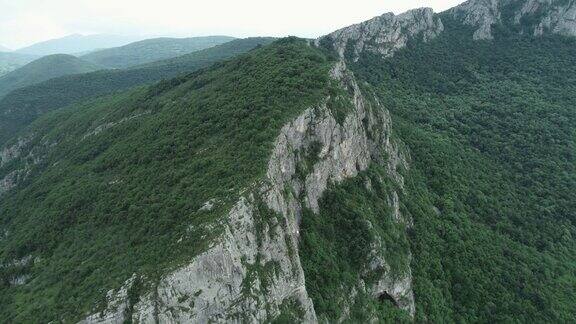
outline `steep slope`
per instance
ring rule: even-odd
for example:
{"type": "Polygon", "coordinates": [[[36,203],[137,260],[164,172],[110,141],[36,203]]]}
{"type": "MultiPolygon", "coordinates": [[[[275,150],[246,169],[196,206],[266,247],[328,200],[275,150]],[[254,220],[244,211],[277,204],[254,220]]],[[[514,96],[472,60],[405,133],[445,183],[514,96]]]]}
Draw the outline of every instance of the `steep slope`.
{"type": "Polygon", "coordinates": [[[576,110],[576,40],[569,31],[575,1],[471,1],[439,15],[422,8],[397,16],[386,14],[365,23],[344,28],[312,42],[288,38],[203,70],[146,87],[45,114],[3,147],[0,156],[0,234],[0,304],[0,316],[11,322],[79,321],[83,323],[336,322],[472,322],[569,323],[575,318],[576,274],[576,110]]]}
{"type": "Polygon", "coordinates": [[[1,77],[0,78],[0,98],[13,90],[42,82],[51,79],[67,75],[91,72],[102,69],[102,67],[75,57],[70,55],[59,54],[46,56],[25,65],[1,77]]]}
{"type": "Polygon", "coordinates": [[[87,35],[73,34],[61,38],[53,39],[41,42],[16,50],[15,52],[23,54],[39,55],[40,56],[58,54],[74,54],[106,48],[122,46],[130,43],[144,39],[144,37],[109,35],[100,34],[94,35],[87,35]]]}
{"type": "Polygon", "coordinates": [[[36,56],[16,53],[10,52],[0,52],[0,76],[10,72],[38,58],[36,56]]]}
{"type": "Polygon", "coordinates": [[[2,317],[11,321],[73,319],[94,307],[103,296],[101,288],[115,288],[136,273],[154,278],[169,269],[183,264],[212,245],[223,231],[218,225],[242,192],[263,175],[273,141],[283,124],[320,100],[327,80],[329,64],[324,57],[301,41],[287,40],[207,70],[90,104],[77,109],[71,108],[47,116],[34,125],[11,152],[2,156],[3,171],[20,180],[12,184],[22,187],[5,192],[2,198],[3,232],[8,234],[2,241],[2,264],[33,254],[39,258],[23,267],[3,268],[2,305],[2,317]],[[26,285],[14,286],[12,276],[24,270],[17,278],[29,276],[26,285]],[[64,171],[75,184],[50,180],[61,176],[64,171]],[[37,162],[28,163],[28,155],[38,156],[37,162]],[[213,201],[214,208],[200,208],[208,201],[213,201]],[[88,277],[74,275],[73,268],[84,273],[88,277]],[[49,183],[55,185],[51,189],[44,187],[49,183]],[[65,232],[79,234],[61,236],[65,232]],[[38,299],[38,292],[46,297],[38,299]],[[134,197],[142,202],[135,204],[134,197]]]}
{"type": "Polygon", "coordinates": [[[403,213],[413,216],[414,224],[411,234],[412,263],[417,320],[437,322],[570,322],[576,311],[572,301],[576,295],[576,274],[575,270],[576,197],[573,189],[576,185],[575,126],[575,76],[576,40],[558,35],[573,35],[569,28],[557,28],[552,26],[568,26],[571,20],[556,19],[558,12],[573,12],[575,5],[572,1],[471,1],[438,16],[444,27],[442,34],[429,42],[412,42],[392,57],[386,57],[377,51],[363,51],[351,66],[359,78],[373,85],[383,105],[390,109],[396,135],[406,144],[411,156],[410,175],[406,177],[406,197],[400,197],[403,213]],[[552,22],[541,34],[538,26],[552,22]],[[547,10],[525,10],[544,5],[547,10]]]}
{"type": "Polygon", "coordinates": [[[106,49],[93,52],[82,56],[82,59],[110,68],[125,68],[170,58],[180,56],[196,51],[215,46],[233,40],[233,37],[221,36],[209,36],[207,37],[177,38],[161,38],[149,39],[133,43],[119,47],[106,49]]]}
{"type": "MultiPolygon", "coordinates": [[[[477,1],[467,2],[440,15],[435,15],[425,9],[418,9],[396,17],[385,15],[364,23],[339,30],[318,40],[316,44],[333,50],[348,61],[359,78],[373,86],[381,103],[391,111],[397,136],[406,144],[413,158],[404,196],[400,196],[401,211],[414,219],[414,227],[410,230],[417,321],[448,322],[570,322],[576,312],[572,299],[576,296],[574,263],[576,248],[573,238],[576,231],[576,197],[572,188],[576,186],[575,128],[574,63],[576,52],[576,40],[562,36],[576,36],[573,26],[576,3],[572,1],[477,1]]],[[[316,298],[309,287],[317,313],[338,318],[339,304],[334,302],[333,288],[326,290],[326,273],[313,266],[321,284],[317,289],[325,293],[316,298]]],[[[349,208],[366,197],[351,187],[330,199],[337,209],[349,208]]],[[[329,231],[319,242],[346,251],[346,243],[333,239],[351,231],[343,221],[337,235],[329,231]]],[[[344,266],[338,257],[325,257],[326,267],[344,266]]],[[[335,288],[342,281],[337,270],[333,275],[335,288]]],[[[323,233],[323,226],[334,226],[329,220],[315,231],[323,233]]],[[[303,263],[318,264],[318,258],[307,261],[304,254],[303,263]]],[[[310,275],[304,266],[307,282],[310,275]]]]}
{"type": "Polygon", "coordinates": [[[53,79],[34,85],[13,91],[0,100],[0,145],[15,135],[19,131],[44,113],[55,109],[62,108],[76,102],[127,89],[139,85],[148,84],[206,67],[216,62],[221,61],[251,50],[258,46],[268,44],[274,40],[271,38],[246,38],[248,39],[235,40],[227,43],[172,59],[164,60],[131,69],[114,71],[104,70],[91,73],[67,76],[53,79]]]}

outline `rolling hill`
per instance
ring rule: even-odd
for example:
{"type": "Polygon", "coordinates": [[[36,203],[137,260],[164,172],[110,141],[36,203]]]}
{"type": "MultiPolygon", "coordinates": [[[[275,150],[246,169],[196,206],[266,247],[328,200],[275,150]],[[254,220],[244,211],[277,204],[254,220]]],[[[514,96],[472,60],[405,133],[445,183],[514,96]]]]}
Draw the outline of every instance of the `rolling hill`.
{"type": "Polygon", "coordinates": [[[40,42],[14,51],[23,54],[28,54],[42,56],[56,54],[76,54],[101,49],[126,45],[126,44],[144,39],[144,37],[110,35],[99,34],[95,35],[86,35],[74,34],[59,38],[40,42]]]}
{"type": "Polygon", "coordinates": [[[66,106],[87,99],[127,89],[135,86],[152,83],[181,74],[185,74],[211,65],[217,62],[233,57],[251,50],[259,46],[271,43],[273,38],[249,38],[231,41],[227,43],[172,59],[165,60],[125,70],[105,70],[82,74],[64,76],[13,91],[0,100],[0,145],[13,136],[21,129],[46,112],[66,106]]]}
{"type": "Polygon", "coordinates": [[[0,78],[0,98],[11,91],[20,88],[32,85],[51,79],[67,75],[85,73],[102,69],[102,67],[70,55],[59,54],[45,56],[29,63],[1,77],[0,78]]]}
{"type": "Polygon", "coordinates": [[[92,52],[81,57],[83,59],[108,68],[125,68],[170,58],[184,55],[189,53],[218,45],[232,40],[235,38],[224,36],[210,36],[206,37],[178,38],[161,38],[149,39],[114,48],[105,49],[92,52]]]}

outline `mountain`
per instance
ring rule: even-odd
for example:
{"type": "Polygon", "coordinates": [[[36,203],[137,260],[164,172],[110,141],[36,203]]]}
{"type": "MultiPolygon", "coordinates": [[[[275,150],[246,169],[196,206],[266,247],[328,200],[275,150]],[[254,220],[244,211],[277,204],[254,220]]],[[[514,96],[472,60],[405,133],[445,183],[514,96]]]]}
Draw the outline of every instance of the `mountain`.
{"type": "Polygon", "coordinates": [[[22,66],[38,58],[37,56],[31,55],[21,54],[10,52],[0,52],[0,76],[1,76],[22,66]]]}
{"type": "Polygon", "coordinates": [[[0,52],[8,52],[12,51],[10,49],[5,47],[1,45],[0,46],[0,52]]]}
{"type": "Polygon", "coordinates": [[[0,99],[0,146],[24,127],[46,112],[67,106],[73,103],[123,90],[140,85],[153,83],[164,79],[191,72],[208,66],[212,64],[238,55],[249,51],[255,48],[272,42],[273,38],[255,38],[239,39],[210,48],[174,58],[151,63],[125,70],[103,70],[91,73],[72,75],[56,78],[37,84],[15,90],[0,99]]]}
{"type": "Polygon", "coordinates": [[[0,155],[0,304],[0,315],[6,322],[156,323],[262,322],[283,323],[396,323],[400,322],[463,323],[571,323],[576,313],[576,191],[576,34],[571,31],[576,2],[561,0],[473,0],[442,13],[420,8],[398,15],[387,14],[336,31],[313,41],[287,37],[186,75],[45,112],[2,147],[0,155]]]}
{"type": "Polygon", "coordinates": [[[66,75],[84,73],[95,71],[103,68],[94,64],[75,57],[70,55],[59,54],[45,56],[25,65],[5,75],[0,77],[0,98],[6,94],[13,90],[42,82],[54,78],[66,75]]]}
{"type": "Polygon", "coordinates": [[[106,48],[122,46],[132,42],[138,41],[143,39],[143,37],[110,35],[99,34],[95,35],[88,35],[72,34],[64,37],[41,42],[16,50],[15,52],[23,54],[39,55],[40,56],[56,54],[74,54],[106,48]]]}
{"type": "Polygon", "coordinates": [[[106,49],[93,52],[82,56],[82,59],[104,66],[111,68],[125,68],[179,56],[221,44],[232,40],[235,38],[224,36],[210,36],[206,37],[178,38],[161,38],[149,39],[133,43],[119,47],[106,49]]]}

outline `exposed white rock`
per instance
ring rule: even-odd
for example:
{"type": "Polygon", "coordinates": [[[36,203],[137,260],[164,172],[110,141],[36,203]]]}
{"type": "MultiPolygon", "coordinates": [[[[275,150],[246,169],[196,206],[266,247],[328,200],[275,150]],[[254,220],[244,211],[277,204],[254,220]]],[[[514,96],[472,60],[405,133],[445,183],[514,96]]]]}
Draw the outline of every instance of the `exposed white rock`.
{"type": "Polygon", "coordinates": [[[527,0],[516,15],[515,20],[516,23],[520,23],[522,18],[528,16],[542,15],[538,24],[534,28],[534,35],[537,36],[542,35],[547,32],[569,36],[576,36],[576,1],[537,0],[527,0]]]}
{"type": "Polygon", "coordinates": [[[211,199],[207,201],[206,201],[199,210],[200,211],[211,211],[215,206],[216,201],[215,199],[211,199]]]}
{"type": "Polygon", "coordinates": [[[477,27],[477,29],[473,35],[474,40],[488,39],[492,39],[492,25],[499,22],[501,17],[499,6],[499,0],[470,0],[450,10],[455,17],[462,20],[464,24],[477,27]]]}
{"type": "Polygon", "coordinates": [[[96,313],[89,316],[85,319],[79,322],[80,324],[94,323],[123,324],[125,321],[125,316],[129,307],[129,302],[128,293],[136,279],[136,275],[134,275],[124,283],[124,285],[117,290],[111,290],[107,292],[106,301],[107,299],[107,308],[101,312],[96,313]]]}
{"type": "Polygon", "coordinates": [[[101,124],[97,126],[93,129],[83,135],[82,140],[84,140],[89,137],[97,135],[106,130],[116,126],[118,125],[151,113],[152,112],[148,110],[128,117],[123,118],[117,121],[109,122],[101,124]]]}
{"type": "Polygon", "coordinates": [[[22,149],[30,142],[30,138],[25,138],[19,137],[14,144],[4,147],[0,152],[0,167],[4,166],[9,162],[19,157],[22,153],[22,149]]]}
{"type": "Polygon", "coordinates": [[[476,27],[477,28],[473,36],[475,40],[493,38],[492,29],[494,24],[505,22],[518,25],[522,23],[523,18],[530,18],[535,21],[529,26],[524,27],[532,29],[532,34],[539,36],[545,33],[551,33],[569,36],[576,36],[576,2],[572,1],[554,0],[470,0],[450,10],[455,17],[462,20],[464,24],[476,27]],[[509,13],[510,17],[503,17],[503,11],[511,8],[514,10],[509,13]]]}
{"type": "Polygon", "coordinates": [[[432,39],[439,35],[444,29],[441,19],[435,16],[432,8],[421,8],[408,11],[399,15],[388,13],[365,22],[340,29],[317,40],[316,43],[320,44],[323,39],[330,39],[333,43],[335,49],[341,57],[344,57],[348,47],[351,46],[353,51],[353,59],[357,61],[359,53],[366,51],[378,53],[384,56],[389,56],[398,50],[405,47],[410,39],[416,38],[420,38],[425,41],[432,39]]]}

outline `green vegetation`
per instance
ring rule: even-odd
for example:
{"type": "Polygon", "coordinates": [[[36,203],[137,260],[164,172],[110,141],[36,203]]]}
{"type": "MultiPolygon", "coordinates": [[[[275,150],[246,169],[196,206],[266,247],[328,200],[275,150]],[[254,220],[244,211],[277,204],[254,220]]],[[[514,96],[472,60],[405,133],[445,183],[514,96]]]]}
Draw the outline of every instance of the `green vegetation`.
{"type": "Polygon", "coordinates": [[[0,100],[0,146],[44,113],[92,98],[113,93],[144,84],[149,84],[207,67],[213,64],[249,51],[259,46],[271,43],[273,38],[246,38],[248,39],[235,40],[224,44],[171,59],[160,61],[126,70],[104,70],[91,73],[65,76],[13,91],[0,100]]]}
{"type": "Polygon", "coordinates": [[[350,305],[350,323],[368,322],[371,317],[384,321],[401,321],[409,319],[408,314],[394,307],[390,302],[375,300],[365,292],[359,290],[357,286],[361,278],[369,286],[375,282],[380,276],[374,276],[372,272],[364,273],[372,257],[372,244],[379,241],[384,251],[379,251],[391,267],[391,272],[386,275],[396,276],[405,273],[408,266],[409,244],[405,231],[405,225],[395,220],[390,204],[393,185],[382,180],[387,178],[386,169],[375,165],[367,171],[354,178],[345,181],[329,188],[320,201],[320,212],[317,216],[309,210],[304,211],[301,226],[300,256],[306,279],[306,288],[314,303],[315,310],[318,316],[334,323],[339,319],[345,306],[350,305]],[[353,287],[357,292],[357,296],[351,299],[353,287]]]}
{"type": "MultiPolygon", "coordinates": [[[[32,255],[35,260],[27,265],[0,268],[0,317],[9,322],[45,322],[77,319],[92,308],[108,289],[117,288],[134,273],[144,274],[152,280],[162,272],[186,262],[203,250],[219,232],[207,226],[221,218],[238,198],[239,191],[247,187],[264,174],[273,143],[281,127],[308,107],[316,105],[327,95],[328,71],[332,63],[319,51],[302,40],[288,38],[204,70],[158,84],[46,114],[27,130],[33,137],[34,155],[41,160],[32,166],[26,182],[3,196],[0,202],[0,228],[8,233],[0,242],[0,263],[5,264],[32,255]],[[26,285],[14,286],[9,282],[17,273],[31,276],[26,285]],[[210,211],[200,210],[204,203],[213,198],[217,205],[210,211]]],[[[0,176],[31,162],[26,153],[0,170],[0,176]]],[[[276,267],[271,264],[260,270],[270,273],[276,267]]]]}
{"type": "Polygon", "coordinates": [[[81,58],[99,65],[111,68],[125,68],[179,56],[225,43],[234,39],[233,37],[223,36],[210,36],[206,37],[176,38],[157,38],[144,40],[119,47],[100,50],[84,55],[81,58]]]}
{"type": "Polygon", "coordinates": [[[446,16],[442,17],[446,30],[439,38],[426,44],[415,42],[392,58],[384,60],[374,55],[364,55],[353,67],[357,75],[375,86],[383,105],[392,111],[395,134],[409,147],[411,159],[402,211],[414,218],[414,227],[410,231],[418,322],[571,322],[576,314],[576,241],[576,130],[576,40],[559,36],[533,37],[519,35],[517,27],[495,26],[495,40],[474,42],[470,30],[446,16]]]}
{"type": "Polygon", "coordinates": [[[43,57],[25,65],[1,77],[0,78],[0,98],[13,90],[42,82],[54,78],[67,75],[91,72],[102,69],[102,67],[75,57],[70,55],[60,54],[43,57]]]}

